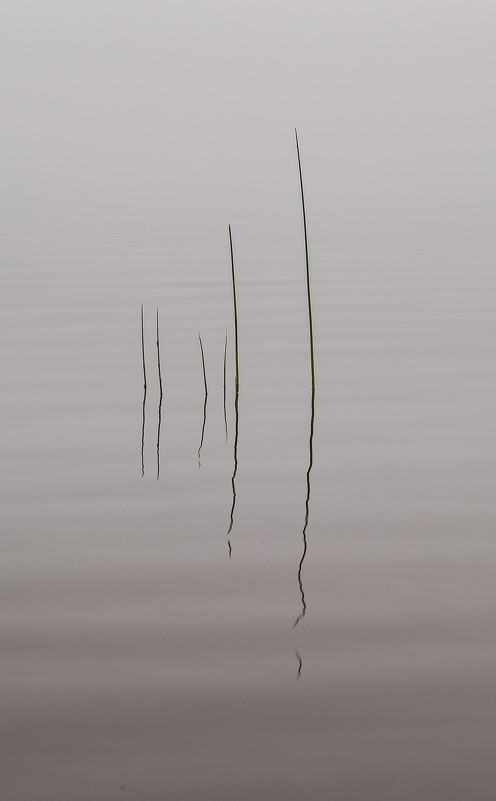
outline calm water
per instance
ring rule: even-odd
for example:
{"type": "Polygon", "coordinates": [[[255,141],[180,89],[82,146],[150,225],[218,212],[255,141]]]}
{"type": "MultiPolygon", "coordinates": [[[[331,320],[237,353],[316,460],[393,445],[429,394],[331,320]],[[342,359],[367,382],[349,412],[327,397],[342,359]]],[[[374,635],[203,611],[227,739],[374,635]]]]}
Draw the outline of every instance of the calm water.
{"type": "Polygon", "coordinates": [[[232,312],[227,221],[202,209],[168,220],[159,201],[141,205],[59,199],[5,206],[0,217],[3,271],[1,304],[1,538],[0,583],[3,797],[12,801],[103,799],[311,799],[467,801],[493,798],[496,708],[494,424],[496,301],[494,214],[487,208],[434,213],[367,206],[338,210],[331,220],[316,200],[309,205],[317,389],[312,409],[302,233],[298,198],[285,199],[276,213],[233,220],[240,335],[240,391],[236,420],[232,312]],[[159,399],[154,326],[156,306],[160,307],[161,363],[164,387],[158,444],[159,399]],[[144,425],[139,314],[144,302],[148,381],[144,425]],[[197,331],[203,336],[209,390],[202,447],[204,395],[197,331]],[[228,329],[227,443],[223,409],[223,353],[228,329]]]}

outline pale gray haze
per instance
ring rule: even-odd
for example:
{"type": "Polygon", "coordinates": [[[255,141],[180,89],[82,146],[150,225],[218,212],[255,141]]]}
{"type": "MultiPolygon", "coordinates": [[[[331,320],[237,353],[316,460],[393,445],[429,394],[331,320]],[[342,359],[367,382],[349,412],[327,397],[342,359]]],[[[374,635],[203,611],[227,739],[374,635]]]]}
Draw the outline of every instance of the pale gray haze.
{"type": "Polygon", "coordinates": [[[183,214],[191,201],[207,202],[231,217],[247,194],[270,207],[276,191],[294,186],[291,165],[293,126],[300,127],[308,177],[319,189],[326,204],[366,202],[440,205],[494,201],[495,168],[492,153],[496,133],[494,107],[496,8],[493,2],[450,0],[290,2],[132,2],[103,0],[26,2],[4,3],[0,12],[2,115],[1,180],[4,196],[22,199],[52,191],[103,196],[119,191],[123,197],[163,196],[183,214]]]}

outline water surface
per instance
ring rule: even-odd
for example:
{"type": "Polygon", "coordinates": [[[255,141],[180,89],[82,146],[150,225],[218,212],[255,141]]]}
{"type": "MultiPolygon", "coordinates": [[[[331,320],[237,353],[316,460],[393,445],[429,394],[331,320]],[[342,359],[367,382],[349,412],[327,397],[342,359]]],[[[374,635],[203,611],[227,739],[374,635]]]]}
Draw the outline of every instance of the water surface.
{"type": "Polygon", "coordinates": [[[495,725],[494,570],[494,238],[490,210],[403,213],[393,207],[344,209],[331,220],[311,204],[311,258],[317,386],[312,410],[303,248],[298,203],[283,203],[270,219],[252,214],[233,224],[240,333],[240,393],[235,416],[232,310],[227,224],[215,210],[167,225],[160,205],[96,204],[75,200],[3,209],[1,221],[4,258],[1,354],[2,365],[1,578],[3,781],[10,801],[98,798],[193,798],[490,799],[493,785],[492,734],[495,725]],[[160,307],[161,366],[164,385],[159,448],[157,453],[159,398],[154,325],[156,306],[160,307]],[[145,340],[148,378],[143,445],[140,303],[145,306],[145,340]],[[200,462],[204,399],[198,329],[204,344],[209,393],[200,462]],[[227,443],[223,415],[223,353],[226,328],[228,332],[227,443]]]}

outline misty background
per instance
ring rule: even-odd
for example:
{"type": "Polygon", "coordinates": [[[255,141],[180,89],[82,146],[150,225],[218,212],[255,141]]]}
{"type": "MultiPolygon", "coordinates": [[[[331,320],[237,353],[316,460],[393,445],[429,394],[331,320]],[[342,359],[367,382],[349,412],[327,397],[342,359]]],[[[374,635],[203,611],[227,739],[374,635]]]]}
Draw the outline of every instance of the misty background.
{"type": "Polygon", "coordinates": [[[493,151],[496,134],[494,107],[496,5],[484,0],[409,0],[399,3],[377,0],[282,2],[274,0],[183,2],[100,0],[21,0],[2,4],[0,15],[0,81],[3,111],[0,177],[3,207],[16,203],[50,204],[50,196],[97,204],[118,198],[124,203],[160,202],[169,216],[189,216],[193,209],[213,209],[228,222],[250,209],[263,216],[271,211],[284,191],[293,196],[296,186],[294,126],[298,128],[309,198],[323,215],[345,206],[457,208],[493,206],[496,199],[493,151]]]}

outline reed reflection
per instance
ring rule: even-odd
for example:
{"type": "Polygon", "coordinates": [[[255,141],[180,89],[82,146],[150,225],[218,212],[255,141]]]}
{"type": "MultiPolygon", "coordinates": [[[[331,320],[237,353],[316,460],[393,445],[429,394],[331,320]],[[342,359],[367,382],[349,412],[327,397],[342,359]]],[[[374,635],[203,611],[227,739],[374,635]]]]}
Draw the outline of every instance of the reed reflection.
{"type": "Polygon", "coordinates": [[[307,530],[309,518],[310,497],[311,489],[311,472],[313,464],[313,441],[314,429],[315,407],[315,390],[311,390],[311,411],[310,424],[309,447],[309,461],[306,476],[307,491],[305,505],[305,511],[304,524],[302,532],[303,548],[301,558],[299,562],[297,575],[301,599],[301,611],[293,625],[293,629],[305,615],[307,607],[305,599],[302,576],[303,567],[307,552],[307,530]]]}
{"type": "Polygon", "coordinates": [[[147,386],[145,360],[144,337],[144,318],[143,303],[141,306],[141,334],[142,356],[143,378],[144,381],[143,386],[142,421],[141,451],[142,478],[144,475],[144,454],[145,432],[145,410],[147,386]]]}
{"type": "Polygon", "coordinates": [[[203,443],[206,423],[207,407],[207,400],[208,392],[206,376],[206,370],[205,365],[204,352],[200,332],[198,332],[198,336],[200,345],[202,362],[203,373],[204,383],[204,398],[203,417],[203,421],[201,437],[200,445],[198,451],[198,464],[199,468],[201,467],[200,454],[203,443]]]}
{"type": "Polygon", "coordinates": [[[239,421],[239,412],[238,408],[239,394],[237,391],[235,394],[235,430],[233,454],[234,458],[234,467],[231,480],[232,490],[232,503],[230,515],[230,522],[227,534],[227,538],[229,554],[229,558],[231,558],[232,550],[230,538],[230,534],[232,530],[234,522],[234,515],[236,500],[236,491],[235,482],[238,466],[238,457],[237,453],[238,445],[239,421]]]}
{"type": "Polygon", "coordinates": [[[157,438],[157,481],[160,473],[160,441],[161,419],[163,392],[161,371],[160,354],[159,327],[159,310],[157,307],[156,314],[156,334],[157,356],[158,373],[159,383],[159,396],[158,415],[157,438]]]}
{"type": "Polygon", "coordinates": [[[224,354],[223,377],[223,403],[224,417],[225,429],[226,443],[227,445],[228,437],[227,412],[226,403],[226,373],[227,351],[227,331],[226,329],[225,340],[224,354]]]}
{"type": "Polygon", "coordinates": [[[295,653],[298,661],[298,670],[296,678],[297,680],[301,677],[302,669],[302,660],[300,655],[297,649],[295,649],[295,653]]]}

